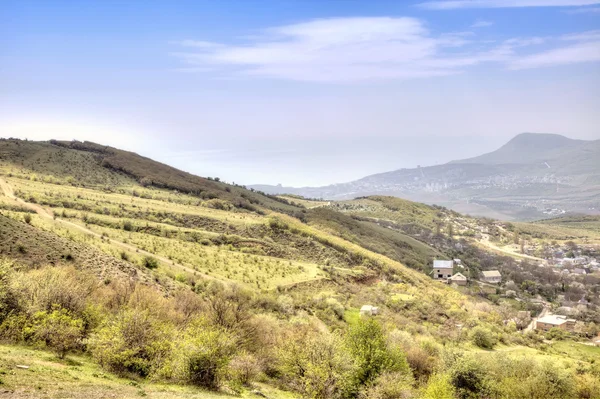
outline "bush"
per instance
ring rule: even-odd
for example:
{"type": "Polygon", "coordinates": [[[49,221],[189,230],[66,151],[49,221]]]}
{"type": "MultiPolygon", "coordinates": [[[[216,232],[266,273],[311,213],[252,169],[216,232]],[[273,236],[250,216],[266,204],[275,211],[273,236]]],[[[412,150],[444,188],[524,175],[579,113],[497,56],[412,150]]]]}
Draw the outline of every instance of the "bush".
{"type": "Polygon", "coordinates": [[[159,263],[157,259],[153,257],[149,256],[145,256],[142,261],[143,266],[149,269],[155,269],[157,268],[159,263]]]}
{"type": "Polygon", "coordinates": [[[176,342],[175,349],[171,358],[171,367],[174,377],[182,381],[209,389],[217,389],[226,375],[228,365],[236,349],[235,340],[226,330],[210,324],[201,318],[190,323],[184,332],[182,338],[176,342]]]}
{"type": "Polygon", "coordinates": [[[146,311],[123,309],[116,315],[106,320],[96,333],[89,339],[88,346],[94,358],[104,367],[121,375],[128,373],[133,373],[143,376],[147,376],[162,367],[165,359],[169,355],[171,348],[171,326],[166,323],[160,322],[146,311]]]}
{"type": "Polygon", "coordinates": [[[130,231],[128,232],[134,231],[134,226],[132,222],[128,220],[124,220],[126,221],[123,221],[123,230],[126,231],[130,231]]]}
{"type": "Polygon", "coordinates": [[[404,373],[384,373],[377,378],[374,383],[361,392],[359,396],[360,399],[407,399],[413,397],[413,392],[412,385],[414,381],[411,376],[404,373]]]}
{"type": "Polygon", "coordinates": [[[552,327],[545,335],[546,340],[563,340],[567,338],[568,337],[568,333],[561,329],[556,327],[552,327]]]}
{"type": "Polygon", "coordinates": [[[257,358],[253,355],[249,353],[241,353],[234,357],[229,364],[229,379],[243,385],[247,385],[256,379],[261,370],[261,368],[257,358]]]}
{"type": "Polygon", "coordinates": [[[34,342],[38,343],[42,343],[56,352],[59,358],[64,358],[68,352],[80,346],[83,337],[84,325],[83,320],[72,316],[66,309],[55,309],[51,312],[38,312],[33,315],[33,325],[26,329],[25,335],[31,335],[34,342]]]}
{"type": "Polygon", "coordinates": [[[364,385],[372,382],[383,372],[399,372],[407,374],[411,374],[406,358],[403,353],[398,350],[391,350],[388,346],[382,329],[378,322],[374,319],[363,320],[351,327],[346,338],[347,345],[351,354],[357,364],[357,372],[355,376],[357,385],[364,385]]]}
{"type": "Polygon", "coordinates": [[[473,344],[481,348],[488,349],[492,349],[497,343],[497,339],[490,330],[484,327],[478,326],[471,330],[470,334],[470,338],[473,344]]]}
{"type": "Polygon", "coordinates": [[[26,223],[29,224],[31,223],[32,218],[30,214],[28,213],[26,213],[23,218],[26,223]]]}
{"type": "Polygon", "coordinates": [[[450,381],[456,390],[459,398],[464,399],[484,396],[487,390],[486,372],[481,364],[472,359],[467,358],[456,362],[450,373],[450,381]]]}
{"type": "Polygon", "coordinates": [[[455,399],[455,391],[454,387],[451,383],[449,375],[435,375],[430,378],[426,387],[423,394],[423,399],[455,399]]]}
{"type": "Polygon", "coordinates": [[[355,390],[354,386],[354,378],[357,368],[352,358],[346,350],[340,337],[335,335],[313,332],[307,325],[296,329],[287,336],[279,346],[277,357],[279,373],[291,388],[299,392],[305,397],[320,399],[329,398],[339,398],[346,397],[355,390]]]}

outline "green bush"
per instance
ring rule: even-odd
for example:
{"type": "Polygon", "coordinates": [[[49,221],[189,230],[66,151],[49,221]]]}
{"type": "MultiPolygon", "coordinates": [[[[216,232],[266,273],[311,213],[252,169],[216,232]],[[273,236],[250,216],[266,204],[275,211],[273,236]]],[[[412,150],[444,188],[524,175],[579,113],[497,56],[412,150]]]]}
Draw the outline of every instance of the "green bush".
{"type": "Polygon", "coordinates": [[[493,333],[488,329],[484,327],[478,326],[471,330],[469,335],[472,343],[481,348],[488,349],[492,349],[497,344],[497,340],[493,333]]]}
{"type": "Polygon", "coordinates": [[[68,352],[80,346],[83,337],[84,323],[82,319],[74,317],[65,309],[55,309],[51,312],[43,311],[34,313],[32,326],[26,329],[26,334],[32,336],[32,341],[36,343],[41,343],[55,351],[61,359],[65,357],[68,352]]]}
{"type": "Polygon", "coordinates": [[[486,378],[486,371],[481,363],[477,362],[473,359],[467,358],[463,358],[456,362],[450,373],[450,381],[456,390],[459,398],[464,399],[479,397],[485,397],[488,390],[488,384],[486,378]]]}
{"type": "Polygon", "coordinates": [[[32,218],[30,214],[28,213],[26,213],[23,218],[25,222],[29,224],[30,223],[31,223],[32,218]]]}
{"type": "Polygon", "coordinates": [[[157,259],[151,256],[145,256],[142,260],[142,262],[143,266],[149,269],[155,269],[158,267],[159,263],[157,259]]]}
{"type": "Polygon", "coordinates": [[[388,347],[383,331],[379,323],[374,319],[370,318],[365,320],[361,320],[349,329],[346,339],[347,346],[357,365],[356,375],[355,376],[357,385],[361,386],[373,382],[382,372],[396,372],[411,375],[411,372],[405,356],[399,349],[392,349],[388,347]]]}
{"type": "Polygon", "coordinates": [[[116,315],[106,320],[97,331],[89,338],[88,346],[94,358],[105,368],[122,375],[132,373],[142,376],[147,376],[162,367],[171,350],[172,334],[172,327],[168,324],[160,321],[146,311],[123,309],[116,315]]]}
{"type": "Polygon", "coordinates": [[[414,397],[412,386],[414,382],[411,376],[405,373],[391,372],[393,373],[384,373],[377,378],[372,385],[367,386],[359,395],[359,399],[402,399],[414,397]]]}
{"type": "Polygon", "coordinates": [[[171,359],[170,368],[175,378],[188,383],[210,389],[217,389],[226,375],[228,365],[236,349],[236,343],[231,334],[226,330],[213,325],[202,319],[198,319],[190,323],[183,333],[181,338],[177,340],[171,359]]]}
{"type": "Polygon", "coordinates": [[[455,389],[452,384],[449,376],[440,374],[441,375],[435,375],[430,378],[426,387],[424,390],[422,398],[425,399],[455,399],[455,389]]]}
{"type": "Polygon", "coordinates": [[[343,398],[356,391],[354,379],[357,368],[355,363],[343,344],[343,340],[339,336],[326,333],[317,333],[311,330],[306,325],[298,328],[282,340],[277,352],[278,374],[287,382],[288,386],[308,398],[322,399],[329,398],[343,398]]]}
{"type": "Polygon", "coordinates": [[[134,231],[134,227],[133,223],[129,220],[125,220],[124,222],[123,220],[123,230],[131,232],[132,231],[134,231]]]}

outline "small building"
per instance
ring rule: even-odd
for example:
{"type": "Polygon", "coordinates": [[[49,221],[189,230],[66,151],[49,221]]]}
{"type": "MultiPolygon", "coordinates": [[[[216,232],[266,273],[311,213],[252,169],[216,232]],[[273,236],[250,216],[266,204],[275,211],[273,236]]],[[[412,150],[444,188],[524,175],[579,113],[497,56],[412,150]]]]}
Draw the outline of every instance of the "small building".
{"type": "Polygon", "coordinates": [[[453,276],[454,266],[454,262],[451,260],[434,260],[433,265],[433,278],[438,280],[442,280],[446,281],[449,278],[453,276]]]}
{"type": "Polygon", "coordinates": [[[493,270],[489,271],[482,271],[483,278],[483,282],[484,281],[488,283],[500,283],[501,281],[501,274],[496,270],[493,270]]]}
{"type": "Polygon", "coordinates": [[[576,321],[573,319],[568,319],[567,316],[557,315],[546,315],[536,321],[535,325],[535,329],[544,331],[548,331],[552,328],[558,328],[563,330],[568,331],[572,330],[574,326],[576,321]]]}
{"type": "Polygon", "coordinates": [[[453,259],[454,264],[458,266],[462,266],[462,262],[461,259],[455,258],[457,259],[453,259]]]}
{"type": "Polygon", "coordinates": [[[456,284],[460,286],[466,286],[468,281],[467,277],[462,274],[463,273],[458,272],[448,279],[448,283],[451,284],[456,284]]]}
{"type": "Polygon", "coordinates": [[[360,310],[360,316],[373,316],[378,314],[380,312],[379,311],[378,307],[376,307],[369,305],[363,305],[360,310]]]}

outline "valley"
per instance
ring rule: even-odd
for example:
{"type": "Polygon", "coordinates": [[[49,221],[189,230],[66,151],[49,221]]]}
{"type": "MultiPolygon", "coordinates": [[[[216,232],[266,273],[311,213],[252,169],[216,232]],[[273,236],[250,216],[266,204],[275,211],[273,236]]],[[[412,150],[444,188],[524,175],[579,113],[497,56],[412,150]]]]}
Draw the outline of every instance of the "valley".
{"type": "Polygon", "coordinates": [[[86,384],[71,387],[78,397],[118,397],[219,397],[226,394],[247,397],[343,397],[376,394],[378,387],[393,387],[409,398],[435,398],[439,389],[452,395],[467,395],[477,388],[465,388],[456,381],[471,372],[494,397],[527,397],[542,385],[555,384],[559,397],[576,397],[586,390],[599,392],[597,361],[600,349],[591,345],[600,325],[599,274],[600,230],[595,216],[568,216],[536,222],[508,222],[464,215],[448,208],[379,195],[345,200],[317,201],[297,196],[274,196],[179,171],[136,154],[88,142],[34,142],[1,139],[0,144],[0,329],[2,359],[0,363],[0,396],[58,398],[74,379],[86,384]],[[549,312],[567,315],[575,319],[573,330],[544,332],[531,328],[530,319],[549,312]],[[433,279],[433,260],[456,260],[456,271],[465,276],[465,285],[433,279]],[[515,394],[513,370],[523,373],[531,383],[515,394]],[[494,269],[502,275],[501,283],[488,283],[484,273],[494,269]],[[379,309],[369,316],[360,310],[366,305],[379,309]],[[561,359],[564,368],[547,363],[547,359],[561,359]],[[380,356],[377,364],[369,364],[368,356],[380,356]]]}

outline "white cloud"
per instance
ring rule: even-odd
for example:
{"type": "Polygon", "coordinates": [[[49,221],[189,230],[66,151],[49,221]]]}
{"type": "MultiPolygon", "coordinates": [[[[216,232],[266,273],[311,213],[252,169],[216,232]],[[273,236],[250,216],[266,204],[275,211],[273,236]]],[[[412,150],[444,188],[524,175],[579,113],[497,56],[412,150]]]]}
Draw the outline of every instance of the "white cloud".
{"type": "Polygon", "coordinates": [[[494,22],[485,20],[477,19],[471,26],[471,28],[479,28],[488,27],[494,25],[494,22]]]}
{"type": "Polygon", "coordinates": [[[600,4],[600,0],[444,0],[442,1],[430,1],[419,4],[419,7],[434,10],[444,10],[470,8],[505,8],[528,7],[567,7],[593,5],[600,4]]]}
{"type": "Polygon", "coordinates": [[[461,73],[472,67],[486,63],[494,63],[514,69],[520,69],[562,64],[559,60],[562,51],[575,56],[569,63],[586,62],[596,59],[594,46],[582,43],[598,40],[599,31],[591,31],[554,38],[531,37],[527,38],[512,38],[499,43],[477,41],[472,32],[462,33],[431,34],[421,20],[404,17],[355,17],[323,19],[265,29],[262,35],[245,39],[243,44],[224,44],[189,40],[178,43],[191,50],[172,54],[186,65],[179,70],[222,74],[228,76],[264,77],[290,80],[335,83],[380,80],[399,80],[443,76],[461,73]],[[556,43],[574,42],[574,45],[548,50],[549,44],[556,43]],[[546,45],[546,51],[532,54],[532,49],[541,45],[546,45]]]}
{"type": "Polygon", "coordinates": [[[565,35],[559,38],[561,41],[574,42],[574,44],[524,56],[515,59],[509,63],[509,68],[514,70],[538,68],[583,63],[596,62],[600,62],[600,31],[590,31],[581,33],[565,35]]]}

